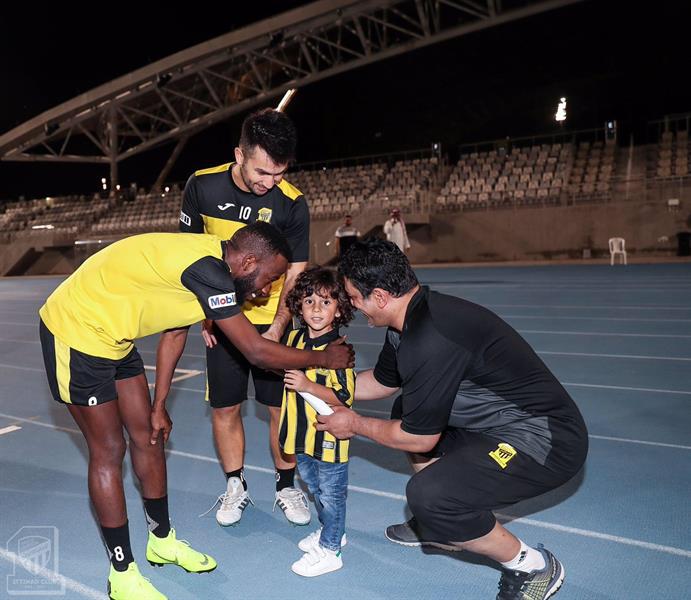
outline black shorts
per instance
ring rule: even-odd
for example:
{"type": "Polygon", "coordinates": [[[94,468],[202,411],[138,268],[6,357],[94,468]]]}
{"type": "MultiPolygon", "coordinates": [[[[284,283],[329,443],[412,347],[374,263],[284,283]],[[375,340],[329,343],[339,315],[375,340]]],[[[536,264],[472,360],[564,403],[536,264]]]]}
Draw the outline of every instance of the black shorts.
{"type": "MultiPolygon", "coordinates": [[[[492,530],[496,522],[494,511],[537,496],[563,485],[581,470],[587,451],[587,439],[574,441],[573,447],[553,450],[563,455],[561,463],[570,466],[559,469],[545,466],[501,440],[481,433],[449,428],[443,432],[437,445],[424,456],[438,459],[414,475],[408,483],[406,493],[410,507],[417,520],[423,540],[443,542],[463,542],[484,536],[492,530]]],[[[394,402],[393,419],[401,405],[394,402]]]]}
{"type": "Polygon", "coordinates": [[[56,339],[41,320],[39,331],[45,367],[50,389],[54,399],[60,403],[84,406],[93,406],[117,399],[115,380],[127,379],[144,373],[143,362],[136,348],[132,349],[126,357],[117,360],[91,356],[68,346],[58,339],[56,339]]]}
{"type": "MultiPolygon", "coordinates": [[[[249,374],[251,370],[255,389],[255,397],[260,403],[272,407],[281,407],[283,392],[283,378],[271,372],[266,371],[251,364],[244,356],[226,337],[214,323],[213,332],[218,343],[213,349],[206,348],[207,366],[207,398],[212,408],[223,408],[237,405],[243,402],[247,397],[249,374]]],[[[269,325],[254,325],[260,334],[268,330],[269,325]]]]}

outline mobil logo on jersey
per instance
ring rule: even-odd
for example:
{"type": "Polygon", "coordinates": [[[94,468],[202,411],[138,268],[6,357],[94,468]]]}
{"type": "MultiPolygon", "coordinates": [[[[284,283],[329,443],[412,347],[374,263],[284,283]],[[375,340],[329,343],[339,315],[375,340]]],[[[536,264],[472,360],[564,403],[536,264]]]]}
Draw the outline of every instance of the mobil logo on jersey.
{"type": "Polygon", "coordinates": [[[215,309],[223,308],[223,307],[236,305],[236,296],[235,292],[229,292],[231,293],[226,293],[212,296],[208,298],[208,304],[210,308],[215,309]]]}

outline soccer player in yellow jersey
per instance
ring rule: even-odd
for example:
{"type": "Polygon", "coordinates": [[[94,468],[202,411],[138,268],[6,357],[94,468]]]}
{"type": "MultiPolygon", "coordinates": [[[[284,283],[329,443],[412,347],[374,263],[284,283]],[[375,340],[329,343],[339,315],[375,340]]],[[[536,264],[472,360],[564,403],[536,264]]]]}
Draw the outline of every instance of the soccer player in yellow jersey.
{"type": "Polygon", "coordinates": [[[128,432],[131,460],[141,487],[149,530],[146,558],[154,565],[176,564],[191,573],[214,570],[216,561],[179,540],[169,524],[164,446],[173,425],[164,406],[175,367],[183,351],[188,327],[204,318],[213,319],[250,362],[264,368],[298,368],[314,365],[330,368],[352,366],[352,348],[334,343],[324,353],[292,349],[261,337],[240,311],[243,298],[266,292],[285,270],[289,249],[283,237],[268,223],[256,223],[240,230],[228,242],[211,235],[153,233],[122,239],[91,257],[52,293],[40,310],[40,336],[49,386],[55,401],[65,404],[85,437],[89,451],[88,489],[110,557],[109,594],[112,600],[159,600],[167,598],[140,574],[132,556],[122,478],[122,464],[126,448],[124,429],[128,432]],[[158,346],[155,396],[152,406],[143,364],[133,340],[164,331],[158,346]]]}
{"type": "MultiPolygon", "coordinates": [[[[271,109],[264,109],[249,115],[243,123],[239,142],[234,151],[234,162],[195,172],[185,186],[180,217],[180,232],[209,233],[225,238],[242,227],[259,220],[271,223],[285,236],[291,252],[284,277],[274,284],[268,297],[249,298],[241,309],[261,335],[273,341],[280,341],[291,318],[284,301],[298,274],[306,268],[309,254],[309,209],[303,193],[283,178],[296,153],[296,128],[287,114],[271,109]]],[[[211,409],[213,436],[226,480],[216,519],[221,526],[238,524],[250,500],[247,482],[244,477],[245,438],[241,410],[247,395],[249,376],[253,379],[256,401],[268,407],[270,429],[270,448],[276,471],[275,501],[290,522],[297,525],[306,525],[311,517],[305,496],[294,485],[295,462],[279,450],[277,432],[284,381],[274,374],[253,367],[233,343],[212,322],[206,321],[202,333],[207,346],[207,396],[211,409]]]]}
{"type": "MultiPolygon", "coordinates": [[[[345,523],[348,476],[348,440],[338,440],[328,432],[315,430],[316,416],[315,410],[301,398],[300,392],[310,393],[332,405],[351,407],[356,383],[353,369],[317,369],[287,370],[284,377],[285,385],[279,431],[280,446],[286,454],[296,454],[299,473],[314,498],[321,527],[300,541],[298,546],[304,553],[303,557],[292,565],[292,570],[301,576],[314,577],[342,568],[341,546],[345,544],[345,523]]],[[[302,327],[289,333],[287,345],[297,348],[322,349],[339,337],[338,327],[352,320],[352,308],[342,283],[334,272],[320,267],[315,267],[300,274],[286,300],[292,314],[300,320],[302,327]]]]}

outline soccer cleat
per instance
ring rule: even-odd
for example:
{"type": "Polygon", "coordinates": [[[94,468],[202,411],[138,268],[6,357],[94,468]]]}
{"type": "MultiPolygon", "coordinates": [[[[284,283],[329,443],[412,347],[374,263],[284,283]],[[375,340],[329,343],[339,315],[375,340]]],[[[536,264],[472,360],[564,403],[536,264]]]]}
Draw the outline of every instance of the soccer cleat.
{"type": "Polygon", "coordinates": [[[499,592],[496,600],[545,600],[556,594],[563,582],[565,574],[562,564],[540,543],[536,548],[544,557],[545,565],[543,569],[524,572],[504,569],[499,584],[499,592]]]}
{"type": "Polygon", "coordinates": [[[291,566],[292,571],[299,575],[306,577],[314,577],[338,570],[342,568],[343,564],[340,551],[331,551],[319,545],[313,547],[291,566]]]}
{"type": "MultiPolygon", "coordinates": [[[[310,549],[319,545],[319,541],[322,529],[321,527],[298,542],[298,548],[304,552],[309,552],[310,549]]],[[[341,539],[341,548],[345,546],[347,542],[346,534],[344,533],[341,539]]]]}
{"type": "Polygon", "coordinates": [[[310,509],[306,498],[302,491],[293,487],[288,487],[276,492],[273,510],[278,505],[283,511],[288,521],[296,525],[307,525],[311,519],[310,509]]]}
{"type": "Polygon", "coordinates": [[[228,526],[233,525],[240,521],[244,509],[251,503],[253,503],[240,478],[236,477],[230,477],[227,482],[227,489],[225,493],[220,496],[217,501],[221,503],[220,507],[216,513],[216,519],[220,526],[228,526]]]}
{"type": "Polygon", "coordinates": [[[172,527],[166,538],[158,538],[153,533],[149,532],[146,554],[147,559],[151,565],[159,567],[169,564],[176,564],[188,572],[193,573],[200,573],[212,571],[217,567],[216,561],[208,555],[194,550],[187,541],[176,539],[175,531],[172,527]]]}
{"type": "Polygon", "coordinates": [[[151,584],[149,580],[141,575],[135,562],[131,562],[126,571],[118,571],[111,565],[108,581],[108,595],[111,600],[168,600],[166,596],[161,593],[151,584]]]}
{"type": "Polygon", "coordinates": [[[434,547],[449,551],[461,551],[460,547],[453,545],[439,542],[422,540],[417,531],[417,523],[414,516],[407,522],[390,526],[386,528],[385,535],[392,542],[402,545],[411,547],[426,546],[434,547]]]}

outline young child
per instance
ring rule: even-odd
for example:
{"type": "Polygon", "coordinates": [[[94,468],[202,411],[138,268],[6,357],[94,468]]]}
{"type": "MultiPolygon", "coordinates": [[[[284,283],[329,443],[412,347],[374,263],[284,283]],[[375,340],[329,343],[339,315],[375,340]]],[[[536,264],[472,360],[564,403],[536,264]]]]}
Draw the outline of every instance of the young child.
{"type": "MultiPolygon", "coordinates": [[[[306,577],[314,577],[342,568],[341,547],[346,544],[345,529],[346,502],[348,479],[348,440],[338,440],[327,432],[319,432],[315,429],[316,411],[300,397],[300,392],[311,393],[331,405],[351,406],[354,398],[355,375],[353,370],[306,369],[308,370],[286,370],[284,378],[285,385],[279,430],[279,443],[286,454],[296,454],[299,474],[313,496],[322,527],[300,541],[298,547],[306,554],[292,565],[293,572],[306,577]]],[[[286,301],[293,315],[299,319],[302,327],[289,333],[287,345],[298,348],[324,349],[327,344],[339,338],[338,327],[349,322],[353,316],[353,310],[342,283],[334,272],[320,267],[314,267],[300,274],[286,301]]]]}

